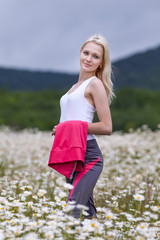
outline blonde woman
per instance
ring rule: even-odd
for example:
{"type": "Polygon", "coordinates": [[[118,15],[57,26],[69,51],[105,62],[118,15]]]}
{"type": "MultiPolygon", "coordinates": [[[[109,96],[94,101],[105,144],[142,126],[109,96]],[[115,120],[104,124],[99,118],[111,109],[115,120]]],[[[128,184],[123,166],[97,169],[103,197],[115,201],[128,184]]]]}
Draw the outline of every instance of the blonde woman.
{"type": "MultiPolygon", "coordinates": [[[[96,208],[94,204],[93,194],[93,190],[103,167],[103,159],[102,154],[96,142],[95,135],[110,135],[112,131],[112,123],[109,105],[114,95],[112,88],[111,73],[111,65],[108,46],[105,38],[101,35],[95,34],[88,39],[82,46],[80,52],[80,71],[78,80],[66,94],[62,96],[60,101],[61,109],[61,113],[60,122],[63,122],[73,120],[80,120],[88,123],[87,143],[85,157],[85,165],[82,171],[74,173],[72,179],[67,178],[67,182],[73,185],[74,187],[70,192],[68,198],[68,202],[74,202],[75,206],[71,214],[76,218],[80,218],[80,209],[77,204],[86,206],[88,210],[87,211],[88,218],[96,217],[96,208]],[[95,111],[96,111],[100,121],[93,123],[93,120],[95,111]]],[[[56,125],[52,131],[53,136],[56,132],[56,125]]]]}

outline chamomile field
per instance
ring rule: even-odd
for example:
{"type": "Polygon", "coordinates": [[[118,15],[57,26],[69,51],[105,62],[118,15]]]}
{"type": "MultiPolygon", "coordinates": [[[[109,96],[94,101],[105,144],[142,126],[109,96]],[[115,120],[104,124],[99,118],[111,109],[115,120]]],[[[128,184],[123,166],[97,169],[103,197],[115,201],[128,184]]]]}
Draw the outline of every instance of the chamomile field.
{"type": "MultiPolygon", "coordinates": [[[[152,131],[145,126],[129,133],[115,132],[110,136],[98,136],[97,141],[103,154],[104,160],[104,167],[101,175],[94,190],[95,203],[97,208],[97,213],[98,219],[94,219],[90,220],[81,218],[80,220],[75,219],[66,213],[74,207],[66,202],[69,189],[72,187],[65,183],[65,177],[48,167],[48,160],[54,137],[51,136],[51,132],[46,132],[33,129],[28,129],[16,132],[6,127],[0,127],[0,240],[12,239],[33,240],[41,239],[70,240],[95,240],[112,239],[147,240],[160,239],[160,136],[160,130],[152,131]]],[[[83,216],[87,214],[84,206],[80,205],[83,216]]]]}

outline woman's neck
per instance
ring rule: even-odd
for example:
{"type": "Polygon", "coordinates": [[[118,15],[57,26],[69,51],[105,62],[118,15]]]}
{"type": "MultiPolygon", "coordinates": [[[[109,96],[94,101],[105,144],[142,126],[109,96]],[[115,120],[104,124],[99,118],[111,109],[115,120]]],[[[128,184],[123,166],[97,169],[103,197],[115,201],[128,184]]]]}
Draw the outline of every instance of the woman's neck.
{"type": "Polygon", "coordinates": [[[80,72],[78,82],[82,82],[96,75],[94,74],[96,73],[85,73],[87,72],[84,73],[80,72]]]}

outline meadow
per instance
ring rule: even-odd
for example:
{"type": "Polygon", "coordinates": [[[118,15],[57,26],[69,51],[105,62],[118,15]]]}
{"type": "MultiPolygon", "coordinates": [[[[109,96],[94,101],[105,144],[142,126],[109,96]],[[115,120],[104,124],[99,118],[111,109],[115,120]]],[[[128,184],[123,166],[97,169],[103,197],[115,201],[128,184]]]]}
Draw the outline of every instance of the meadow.
{"type": "MultiPolygon", "coordinates": [[[[54,138],[49,131],[41,131],[37,129],[26,129],[19,131],[14,131],[7,127],[0,127],[0,240],[10,239],[35,240],[40,239],[71,240],[95,240],[112,239],[147,240],[160,239],[160,179],[159,175],[160,171],[160,126],[153,132],[145,125],[134,131],[131,128],[128,134],[120,131],[115,132],[110,136],[97,136],[97,141],[102,151],[104,159],[104,167],[101,175],[94,190],[95,203],[97,208],[98,219],[89,220],[85,219],[76,220],[67,214],[73,206],[69,206],[66,201],[68,192],[71,186],[65,183],[65,178],[54,170],[48,167],[49,154],[51,149],[54,138]]],[[[79,206],[83,214],[87,214],[83,206],[79,206]]]]}

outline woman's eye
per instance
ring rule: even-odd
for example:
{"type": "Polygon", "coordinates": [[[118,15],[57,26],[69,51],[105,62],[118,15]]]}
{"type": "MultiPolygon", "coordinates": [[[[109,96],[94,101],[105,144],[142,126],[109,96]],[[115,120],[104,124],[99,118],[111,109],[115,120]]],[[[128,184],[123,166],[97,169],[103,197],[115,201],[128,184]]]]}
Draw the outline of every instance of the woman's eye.
{"type": "Polygon", "coordinates": [[[88,55],[88,52],[84,51],[83,53],[86,55],[88,55]]]}
{"type": "Polygon", "coordinates": [[[96,59],[100,58],[96,55],[94,55],[94,58],[96,59]]]}

